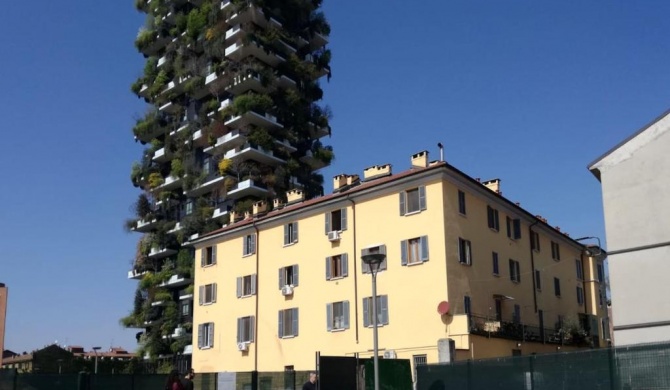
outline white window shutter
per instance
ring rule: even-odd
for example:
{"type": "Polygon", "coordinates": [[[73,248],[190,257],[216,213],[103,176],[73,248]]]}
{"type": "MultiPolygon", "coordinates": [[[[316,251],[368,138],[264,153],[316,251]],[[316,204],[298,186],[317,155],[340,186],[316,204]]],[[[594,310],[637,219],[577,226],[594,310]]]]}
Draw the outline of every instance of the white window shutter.
{"type": "Polygon", "coordinates": [[[205,286],[199,286],[199,298],[199,305],[203,305],[204,304],[205,292],[205,286]]]}
{"type": "Polygon", "coordinates": [[[284,311],[280,310],[278,313],[278,337],[280,338],[284,337],[285,333],[284,328],[283,317],[284,319],[284,311]]]}
{"type": "Polygon", "coordinates": [[[343,231],[347,230],[347,208],[342,208],[341,211],[341,230],[343,231]]]}
{"type": "Polygon", "coordinates": [[[248,341],[253,342],[254,342],[255,338],[255,318],[254,316],[250,316],[249,319],[249,325],[250,329],[249,330],[250,340],[248,341]]]}
{"type": "Polygon", "coordinates": [[[237,321],[237,343],[242,342],[246,340],[243,340],[243,320],[242,318],[238,318],[237,321]]]}
{"type": "Polygon", "coordinates": [[[418,188],[419,192],[419,200],[420,210],[426,210],[427,207],[426,202],[426,190],[425,186],[421,186],[418,188]]]}
{"type": "Polygon", "coordinates": [[[293,324],[292,335],[294,336],[298,336],[298,325],[299,327],[298,318],[298,308],[294,308],[292,314],[292,320],[293,324]]]}
{"type": "Polygon", "coordinates": [[[326,280],[330,280],[332,277],[331,263],[332,259],[331,257],[326,257],[326,280]]]}
{"type": "Polygon", "coordinates": [[[198,348],[202,348],[203,347],[204,335],[204,324],[199,324],[198,327],[198,345],[197,343],[198,348]]]}
{"type": "Polygon", "coordinates": [[[325,215],[325,233],[327,236],[330,231],[331,221],[331,214],[330,212],[326,212],[325,215]]]}
{"type": "Polygon", "coordinates": [[[383,295],[379,297],[379,305],[378,305],[380,308],[378,316],[379,320],[378,320],[381,324],[385,324],[385,325],[389,323],[388,308],[388,297],[387,295],[383,295]]]}
{"type": "Polygon", "coordinates": [[[299,238],[298,233],[298,222],[294,222],[293,225],[293,233],[292,242],[294,243],[298,242],[299,238]]]}
{"type": "Polygon", "coordinates": [[[349,315],[350,310],[349,305],[349,301],[343,301],[342,304],[343,308],[344,326],[343,324],[344,329],[349,329],[350,325],[350,313],[349,315]]]}
{"type": "Polygon", "coordinates": [[[402,266],[406,266],[408,263],[408,255],[407,250],[408,244],[407,240],[402,240],[401,243],[401,264],[402,266]]]}
{"type": "Polygon", "coordinates": [[[327,306],[327,331],[332,331],[333,325],[333,312],[332,307],[333,307],[332,303],[328,303],[327,306]]]}
{"type": "Polygon", "coordinates": [[[406,193],[403,191],[402,190],[399,194],[399,203],[400,215],[403,216],[406,214],[406,193]]]}
{"type": "Polygon", "coordinates": [[[250,253],[256,253],[257,250],[256,245],[256,234],[252,234],[251,237],[251,249],[250,253]]]}
{"type": "Polygon", "coordinates": [[[214,328],[215,324],[214,323],[210,323],[209,326],[209,335],[208,345],[209,347],[213,347],[214,345],[214,328]]]}
{"type": "Polygon", "coordinates": [[[204,267],[206,263],[206,251],[207,251],[205,247],[204,246],[201,250],[201,267],[204,267]]]}
{"type": "Polygon", "coordinates": [[[248,249],[247,241],[249,236],[244,236],[242,237],[243,247],[243,255],[247,255],[249,254],[248,249]]]}
{"type": "Polygon", "coordinates": [[[293,286],[297,287],[299,284],[299,276],[298,272],[299,270],[299,266],[297,265],[293,265],[293,286]]]}
{"type": "Polygon", "coordinates": [[[283,266],[282,268],[279,268],[278,275],[278,283],[280,291],[286,284],[285,281],[285,274],[283,266]]]}
{"type": "Polygon", "coordinates": [[[239,298],[243,296],[243,278],[241,277],[237,277],[237,298],[239,298]]]}
{"type": "Polygon", "coordinates": [[[284,245],[288,245],[290,243],[289,236],[289,225],[287,224],[285,225],[284,226],[284,245]]]}
{"type": "Polygon", "coordinates": [[[341,262],[342,276],[344,277],[348,276],[348,255],[349,254],[345,253],[341,255],[341,262]]]}
{"type": "Polygon", "coordinates": [[[212,285],[212,303],[216,302],[217,298],[217,285],[218,284],[214,283],[212,285]]]}
{"type": "Polygon", "coordinates": [[[216,264],[217,262],[217,247],[218,246],[214,245],[212,247],[212,264],[216,264]]]}
{"type": "Polygon", "coordinates": [[[253,274],[251,277],[251,294],[254,295],[256,294],[257,284],[257,274],[253,274]]]}

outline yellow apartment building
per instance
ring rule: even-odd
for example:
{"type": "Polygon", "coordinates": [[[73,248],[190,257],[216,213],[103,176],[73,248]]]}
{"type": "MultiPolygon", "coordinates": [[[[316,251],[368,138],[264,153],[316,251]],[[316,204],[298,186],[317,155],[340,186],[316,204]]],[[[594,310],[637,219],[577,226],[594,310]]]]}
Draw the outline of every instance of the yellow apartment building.
{"type": "Polygon", "coordinates": [[[200,264],[196,267],[193,366],[197,372],[246,371],[281,371],[288,367],[298,370],[314,369],[316,351],[323,355],[371,357],[372,344],[371,276],[361,260],[362,250],[375,250],[387,254],[377,278],[380,357],[410,359],[413,365],[463,359],[551,352],[583,347],[606,345],[608,323],[604,291],[604,252],[598,247],[587,247],[502,196],[499,180],[479,182],[443,161],[429,162],[427,151],[412,155],[410,170],[392,175],[390,164],[365,169],[362,181],[358,175],[339,175],[334,178],[334,194],[304,201],[300,189],[289,193],[285,204],[275,199],[272,206],[260,201],[251,213],[242,217],[231,214],[231,224],[193,242],[200,264]]]}

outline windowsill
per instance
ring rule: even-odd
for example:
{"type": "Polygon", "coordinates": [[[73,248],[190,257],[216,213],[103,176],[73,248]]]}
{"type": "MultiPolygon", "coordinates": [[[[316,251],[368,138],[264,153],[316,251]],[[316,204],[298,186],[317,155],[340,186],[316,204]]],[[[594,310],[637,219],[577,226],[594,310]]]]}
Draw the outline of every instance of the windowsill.
{"type": "Polygon", "coordinates": [[[253,253],[245,254],[242,256],[243,258],[252,256],[256,253],[255,252],[251,252],[253,253]]]}
{"type": "Polygon", "coordinates": [[[493,273],[493,276],[498,277],[500,277],[500,274],[498,273],[493,273]]]}
{"type": "Polygon", "coordinates": [[[417,211],[407,212],[402,216],[409,216],[418,214],[422,212],[424,210],[419,210],[417,211]]]}
{"type": "Polygon", "coordinates": [[[200,305],[203,306],[209,306],[215,304],[213,303],[217,303],[214,301],[212,302],[204,302],[200,305]]]}
{"type": "Polygon", "coordinates": [[[516,284],[520,284],[520,281],[516,280],[512,280],[511,279],[512,283],[516,284]]]}
{"type": "Polygon", "coordinates": [[[494,229],[496,228],[489,227],[490,230],[496,233],[499,233],[499,229],[494,229]]]}
{"type": "Polygon", "coordinates": [[[201,266],[201,268],[208,268],[212,267],[216,265],[216,261],[215,263],[207,264],[201,266]]]}
{"type": "Polygon", "coordinates": [[[561,295],[555,295],[556,298],[561,298],[561,295]]]}
{"type": "MultiPolygon", "coordinates": [[[[377,326],[379,328],[383,327],[389,324],[382,324],[378,323],[377,326]]],[[[365,326],[365,328],[372,329],[374,328],[374,325],[370,324],[372,325],[365,326]]]]}
{"type": "Polygon", "coordinates": [[[199,348],[201,350],[208,350],[214,348],[211,346],[204,346],[199,348]]]}
{"type": "Polygon", "coordinates": [[[330,330],[331,333],[340,332],[342,332],[346,330],[348,328],[340,328],[334,329],[334,328],[330,330]]]}
{"type": "Polygon", "coordinates": [[[472,265],[472,263],[463,262],[459,261],[459,264],[465,266],[471,267],[472,265]]]}
{"type": "Polygon", "coordinates": [[[458,214],[463,217],[466,218],[467,218],[467,214],[465,213],[459,212],[458,214]]]}
{"type": "Polygon", "coordinates": [[[552,259],[556,262],[559,262],[560,260],[560,258],[556,259],[552,259]]]}
{"type": "Polygon", "coordinates": [[[243,295],[239,297],[240,299],[253,297],[255,295],[253,294],[246,294],[248,295],[243,295]]]}
{"type": "Polygon", "coordinates": [[[286,244],[283,245],[283,248],[289,247],[294,245],[298,243],[298,241],[296,241],[286,244]]]}
{"type": "Polygon", "coordinates": [[[339,276],[335,277],[331,277],[331,278],[327,280],[329,281],[334,281],[343,279],[347,276],[339,276]]]}
{"type": "Polygon", "coordinates": [[[405,265],[409,267],[412,266],[420,265],[424,263],[424,261],[420,260],[419,261],[411,262],[411,263],[409,262],[405,265]]]}
{"type": "Polygon", "coordinates": [[[297,335],[287,335],[289,336],[283,336],[279,338],[281,339],[292,339],[297,337],[297,335]]]}

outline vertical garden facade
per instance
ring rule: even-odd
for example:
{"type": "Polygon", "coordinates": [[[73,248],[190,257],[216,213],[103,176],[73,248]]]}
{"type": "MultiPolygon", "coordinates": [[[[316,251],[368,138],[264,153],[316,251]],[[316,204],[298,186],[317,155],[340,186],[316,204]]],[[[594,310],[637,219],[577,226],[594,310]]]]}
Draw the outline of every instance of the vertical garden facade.
{"type": "Polygon", "coordinates": [[[323,178],[317,171],[330,164],[333,158],[332,148],[323,144],[321,139],[330,134],[330,110],[319,103],[323,95],[319,80],[331,77],[330,54],[327,46],[330,27],[320,10],[321,0],[135,0],[135,7],[148,16],[134,43],[146,60],[143,73],[132,86],[132,91],[149,104],[147,110],[136,122],[133,132],[136,141],[146,145],[142,158],[132,166],[131,181],[141,192],[134,206],[136,215],[127,221],[128,229],[142,234],[128,277],[139,281],[132,312],[121,321],[125,326],[137,329],[141,356],[152,359],[188,355],[192,347],[193,269],[195,262],[188,241],[247,216],[255,202],[264,201],[271,205],[285,202],[287,190],[301,189],[307,198],[322,195],[323,178]]]}

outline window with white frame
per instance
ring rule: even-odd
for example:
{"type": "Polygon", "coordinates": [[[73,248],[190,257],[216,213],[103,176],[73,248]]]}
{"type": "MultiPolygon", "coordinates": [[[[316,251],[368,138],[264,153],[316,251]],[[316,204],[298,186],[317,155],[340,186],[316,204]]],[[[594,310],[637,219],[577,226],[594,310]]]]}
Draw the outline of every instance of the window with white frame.
{"type": "Polygon", "coordinates": [[[293,265],[291,266],[283,267],[279,269],[278,281],[280,291],[284,286],[290,286],[297,287],[299,283],[299,265],[293,265]]]}
{"type": "Polygon", "coordinates": [[[419,186],[419,187],[400,192],[399,197],[400,215],[402,216],[415,213],[426,210],[426,191],[425,186],[419,186]]]}
{"type": "Polygon", "coordinates": [[[540,250],[540,237],[538,232],[531,230],[531,248],[534,250],[539,252],[540,250]]]}
{"type": "Polygon", "coordinates": [[[254,327],[255,317],[253,316],[244,317],[238,318],[237,323],[237,343],[246,342],[254,342],[254,327]]]}
{"type": "Polygon", "coordinates": [[[520,262],[512,259],[509,259],[510,280],[516,283],[520,283],[520,262]]]}
{"type": "Polygon", "coordinates": [[[465,265],[472,265],[473,258],[472,257],[472,248],[471,241],[459,237],[458,249],[459,247],[459,263],[465,265]]]}
{"type": "Polygon", "coordinates": [[[581,260],[579,259],[575,259],[576,271],[576,275],[578,280],[583,280],[583,264],[581,260]]]}
{"type": "Polygon", "coordinates": [[[327,331],[335,331],[347,329],[349,328],[349,301],[341,301],[327,304],[327,331]]]}
{"type": "Polygon", "coordinates": [[[348,255],[345,253],[340,255],[330,256],[326,258],[326,280],[330,280],[342,278],[348,276],[348,255]]]}
{"type": "Polygon", "coordinates": [[[237,297],[240,298],[255,295],[257,287],[257,274],[253,274],[237,278],[237,297]]]}
{"type": "Polygon", "coordinates": [[[248,256],[256,253],[256,235],[255,233],[253,234],[247,235],[243,237],[243,256],[248,256]]]}
{"type": "Polygon", "coordinates": [[[429,255],[428,244],[428,240],[427,236],[418,237],[401,241],[401,265],[405,266],[409,265],[422,263],[428,261],[429,255]]]}
{"type": "Polygon", "coordinates": [[[206,305],[211,304],[216,302],[217,291],[217,287],[216,283],[211,284],[203,285],[199,287],[199,305],[206,305]]]}
{"type": "MultiPolygon", "coordinates": [[[[389,322],[388,309],[388,295],[381,295],[377,297],[376,303],[377,315],[377,324],[380,326],[387,325],[389,322]]],[[[374,319],[373,314],[374,316],[372,297],[363,298],[363,314],[364,326],[367,327],[373,326],[374,319]]]]}
{"type": "Polygon", "coordinates": [[[560,247],[558,243],[553,241],[551,242],[552,254],[552,259],[558,261],[560,260],[560,247]]]}
{"type": "Polygon", "coordinates": [[[493,275],[498,276],[499,276],[499,257],[497,252],[492,252],[492,261],[493,275]]]}
{"type": "Polygon", "coordinates": [[[284,245],[290,245],[298,242],[298,222],[295,222],[284,225],[284,245]]]}
{"type": "Polygon", "coordinates": [[[202,248],[201,253],[201,266],[203,267],[212,265],[216,264],[217,261],[216,256],[216,245],[208,247],[202,248]]]}
{"type": "Polygon", "coordinates": [[[298,336],[298,308],[288,309],[279,311],[278,320],[278,337],[283,338],[295,337],[298,336]]]}
{"type": "Polygon", "coordinates": [[[198,349],[212,348],[214,345],[214,323],[205,323],[198,325],[198,349]]]}
{"type": "Polygon", "coordinates": [[[514,219],[508,216],[507,218],[506,216],[506,222],[507,234],[508,238],[515,240],[517,240],[521,238],[521,224],[520,219],[514,219]]]}
{"type": "Polygon", "coordinates": [[[343,208],[339,209],[325,213],[325,233],[327,236],[330,232],[339,231],[343,231],[347,230],[347,208],[343,208]]]}
{"type": "Polygon", "coordinates": [[[488,227],[493,230],[497,232],[500,228],[499,223],[499,211],[491,206],[487,206],[487,213],[488,227]]]}
{"type": "Polygon", "coordinates": [[[463,215],[466,215],[466,199],[464,191],[458,190],[458,203],[459,213],[463,215]]]}

